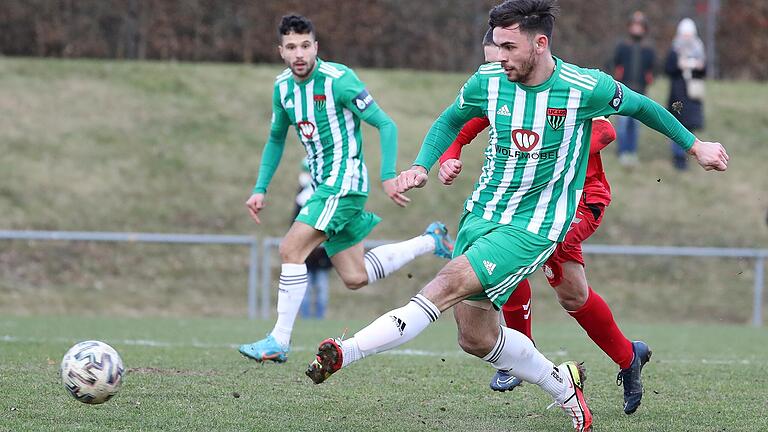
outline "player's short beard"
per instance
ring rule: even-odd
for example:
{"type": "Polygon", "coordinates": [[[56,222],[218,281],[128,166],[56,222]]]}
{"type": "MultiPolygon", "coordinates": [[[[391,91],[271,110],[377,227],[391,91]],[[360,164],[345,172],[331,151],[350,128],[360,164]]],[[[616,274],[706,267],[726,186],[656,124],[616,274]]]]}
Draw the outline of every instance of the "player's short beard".
{"type": "Polygon", "coordinates": [[[523,83],[527,82],[530,78],[537,64],[537,59],[535,55],[535,51],[532,47],[529,52],[529,57],[520,64],[519,68],[515,68],[517,73],[516,79],[509,78],[509,81],[514,82],[519,82],[523,83]]]}
{"type": "Polygon", "coordinates": [[[311,74],[314,69],[316,63],[316,59],[312,61],[306,61],[306,67],[307,67],[306,71],[303,75],[299,75],[295,69],[294,70],[293,65],[290,65],[291,71],[295,76],[302,79],[307,77],[311,74]]]}

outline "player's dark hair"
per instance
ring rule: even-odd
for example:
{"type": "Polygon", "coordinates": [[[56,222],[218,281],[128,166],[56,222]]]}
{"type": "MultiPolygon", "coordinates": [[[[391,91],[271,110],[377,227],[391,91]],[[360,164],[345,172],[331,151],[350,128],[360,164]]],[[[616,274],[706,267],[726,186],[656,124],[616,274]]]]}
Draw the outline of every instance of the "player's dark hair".
{"type": "Polygon", "coordinates": [[[489,27],[485,34],[483,38],[482,44],[484,47],[487,46],[491,46],[495,45],[493,38],[493,28],[489,27]]]}
{"type": "Polygon", "coordinates": [[[307,18],[300,15],[290,14],[292,15],[286,15],[282,17],[278,30],[280,40],[282,41],[282,37],[291,33],[302,34],[311,34],[315,37],[315,31],[312,22],[307,18]]]}
{"type": "Polygon", "coordinates": [[[527,33],[532,36],[536,34],[544,34],[551,40],[555,19],[560,10],[556,0],[506,0],[505,2],[492,8],[489,15],[489,24],[491,28],[500,27],[507,27],[518,24],[521,32],[527,33]]]}

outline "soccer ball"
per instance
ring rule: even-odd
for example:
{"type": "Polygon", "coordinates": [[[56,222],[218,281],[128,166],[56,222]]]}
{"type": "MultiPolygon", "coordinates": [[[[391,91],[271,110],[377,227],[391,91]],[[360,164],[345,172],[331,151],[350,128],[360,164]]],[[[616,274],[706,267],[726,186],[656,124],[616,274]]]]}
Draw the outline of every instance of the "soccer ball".
{"type": "Polygon", "coordinates": [[[60,369],[61,378],[64,386],[74,398],[84,403],[93,404],[100,404],[105,402],[117,393],[121,385],[124,371],[123,363],[117,351],[107,344],[99,341],[92,340],[81,342],[70,348],[64,356],[60,369]]]}

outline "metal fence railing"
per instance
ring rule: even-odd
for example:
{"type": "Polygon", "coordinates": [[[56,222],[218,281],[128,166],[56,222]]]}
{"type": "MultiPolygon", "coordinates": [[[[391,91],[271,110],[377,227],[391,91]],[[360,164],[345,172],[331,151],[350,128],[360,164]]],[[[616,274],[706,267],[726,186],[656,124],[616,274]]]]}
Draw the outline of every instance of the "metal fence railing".
{"type": "MultiPolygon", "coordinates": [[[[272,285],[272,254],[279,245],[282,238],[267,237],[259,241],[257,237],[230,235],[160,234],[146,233],[92,232],[50,231],[0,231],[0,240],[86,241],[108,242],[191,244],[246,245],[251,250],[248,269],[247,302],[248,317],[266,319],[270,317],[272,285]],[[259,262],[259,249],[261,245],[261,261],[259,262]]],[[[585,245],[584,252],[590,254],[611,255],[696,257],[723,258],[744,258],[755,259],[752,324],[757,327],[763,326],[763,298],[765,283],[765,263],[768,258],[768,249],[686,247],[585,245]]],[[[366,249],[392,242],[383,240],[365,241],[366,249]]]]}
{"type": "MultiPolygon", "coordinates": [[[[259,247],[258,239],[250,236],[224,235],[211,235],[152,233],[100,232],[50,231],[0,231],[0,240],[76,241],[99,242],[155,243],[176,244],[232,245],[244,245],[249,246],[250,252],[247,293],[248,317],[252,319],[256,318],[257,304],[258,259],[259,247]]],[[[261,317],[268,318],[268,314],[261,317]]]]}
{"type": "MultiPolygon", "coordinates": [[[[763,297],[765,282],[765,262],[768,257],[768,249],[728,248],[687,247],[645,246],[584,245],[583,250],[586,254],[607,255],[699,257],[722,258],[746,258],[755,260],[755,270],[753,296],[753,303],[752,324],[756,327],[762,326],[763,320],[763,297]]],[[[271,277],[271,262],[272,248],[278,248],[281,238],[266,237],[263,241],[262,257],[261,312],[262,317],[269,316],[269,308],[272,282],[271,277]]],[[[394,241],[365,241],[366,249],[393,242],[394,241]]]]}

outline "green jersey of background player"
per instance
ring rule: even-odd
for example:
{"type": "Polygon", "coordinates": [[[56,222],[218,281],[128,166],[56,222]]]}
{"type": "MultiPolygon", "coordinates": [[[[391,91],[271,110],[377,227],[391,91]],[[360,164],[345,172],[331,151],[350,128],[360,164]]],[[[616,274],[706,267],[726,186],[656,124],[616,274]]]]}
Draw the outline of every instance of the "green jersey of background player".
{"type": "Polygon", "coordinates": [[[268,360],[282,362],[286,361],[294,322],[307,287],[307,271],[304,263],[309,253],[322,243],[339,275],[348,288],[357,289],[385,277],[420,255],[430,252],[450,259],[452,243],[443,224],[438,222],[430,224],[424,234],[403,242],[382,246],[365,253],[361,242],[381,220],[378,216],[364,210],[369,188],[368,174],[363,159],[361,120],[379,129],[382,152],[381,177],[384,190],[393,201],[404,208],[410,200],[396,191],[395,166],[397,151],[397,130],[395,124],[377,104],[353,71],[344,65],[323,61],[317,57],[318,46],[312,22],[301,16],[292,15],[283,17],[279,30],[279,51],[288,68],[276,77],[274,87],[270,137],[263,151],[258,178],[246,205],[253,219],[260,224],[259,214],[265,206],[267,189],[280,161],[289,125],[293,125],[306,151],[314,192],[300,211],[280,246],[282,262],[277,304],[278,318],[273,330],[266,338],[254,343],[242,345],[239,350],[244,356],[259,361],[268,360]]]}
{"type": "Polygon", "coordinates": [[[460,224],[453,259],[406,305],[385,314],[347,340],[327,339],[321,342],[315,359],[305,373],[318,385],[335,372],[363,358],[396,347],[415,337],[449,308],[453,307],[462,349],[548,392],[570,418],[576,431],[584,432],[591,429],[592,417],[583,394],[582,369],[573,361],[556,366],[538,351],[529,338],[510,328],[500,328],[497,308],[503,304],[517,285],[546,261],[572,221],[583,184],[589,151],[592,117],[615,113],[631,116],[664,133],[692,152],[705,168],[726,170],[728,157],[720,144],[700,142],[665,109],[601,72],[569,64],[551,55],[550,46],[557,6],[554,0],[509,0],[491,10],[489,22],[500,62],[483,65],[467,82],[454,103],[443,112],[428,133],[412,168],[398,175],[398,192],[426,185],[428,169],[438,160],[468,120],[486,114],[490,121],[490,140],[486,153],[486,163],[474,192],[468,199],[460,224]]]}

